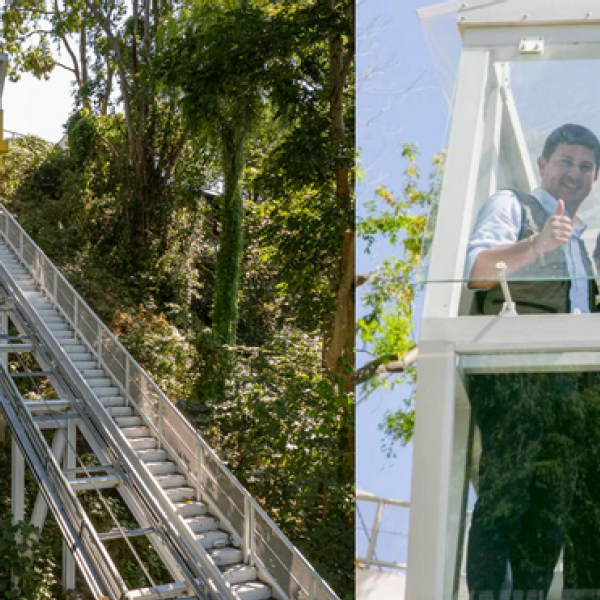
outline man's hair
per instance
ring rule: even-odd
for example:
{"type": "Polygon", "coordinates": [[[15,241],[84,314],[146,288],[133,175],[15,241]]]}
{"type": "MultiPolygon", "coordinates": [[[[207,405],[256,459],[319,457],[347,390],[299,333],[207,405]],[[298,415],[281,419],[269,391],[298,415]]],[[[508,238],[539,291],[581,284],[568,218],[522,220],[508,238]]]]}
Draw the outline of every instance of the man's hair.
{"type": "Polygon", "coordinates": [[[542,155],[544,159],[549,160],[559,144],[574,145],[578,145],[588,148],[594,152],[595,162],[597,170],[600,165],[600,142],[594,133],[588,129],[580,125],[572,124],[565,124],[551,133],[546,140],[543,148],[542,155]]]}

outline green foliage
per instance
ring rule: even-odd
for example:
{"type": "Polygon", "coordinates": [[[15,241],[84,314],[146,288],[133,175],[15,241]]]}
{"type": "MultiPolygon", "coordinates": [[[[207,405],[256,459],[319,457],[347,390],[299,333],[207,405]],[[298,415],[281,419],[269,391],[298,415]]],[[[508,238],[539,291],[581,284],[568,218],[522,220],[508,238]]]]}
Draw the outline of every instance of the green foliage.
{"type": "Polygon", "coordinates": [[[52,145],[36,136],[27,136],[15,139],[11,144],[9,152],[4,156],[0,162],[0,189],[2,197],[9,200],[13,198],[27,178],[31,176],[44,161],[52,147],[52,145]]]}
{"type": "Polygon", "coordinates": [[[87,110],[84,109],[72,114],[67,122],[67,131],[70,156],[73,164],[80,168],[93,159],[93,155],[94,147],[97,143],[100,133],[98,127],[98,119],[87,110]]]}
{"type": "MultiPolygon", "coordinates": [[[[59,590],[58,558],[60,554],[60,535],[54,522],[50,520],[46,524],[43,539],[36,542],[37,529],[24,521],[13,527],[12,521],[10,493],[11,471],[11,439],[8,435],[5,440],[0,441],[0,512],[0,597],[22,600],[51,600],[57,597],[59,590]],[[20,579],[17,588],[11,586],[11,572],[19,574],[20,579]]],[[[25,505],[26,513],[33,505],[37,492],[37,483],[28,469],[25,478],[25,505]]]]}
{"type": "Polygon", "coordinates": [[[52,569],[56,566],[51,559],[46,557],[37,539],[38,530],[35,526],[22,522],[13,526],[10,517],[0,521],[0,594],[2,598],[18,600],[49,600],[53,598],[51,587],[55,582],[52,575],[52,569]]]}
{"type": "Polygon", "coordinates": [[[225,172],[224,193],[222,199],[221,219],[222,229],[219,241],[219,250],[217,255],[215,300],[213,313],[214,331],[215,337],[225,344],[234,344],[237,337],[239,285],[241,261],[243,246],[242,226],[243,216],[242,193],[240,187],[240,183],[242,171],[243,151],[239,149],[231,153],[229,160],[237,166],[232,167],[231,172],[225,172]]]}
{"type": "Polygon", "coordinates": [[[345,439],[352,426],[352,411],[340,411],[340,404],[352,402],[336,388],[321,369],[320,336],[301,333],[288,326],[260,347],[238,347],[234,354],[232,375],[228,382],[227,401],[212,413],[210,420],[204,427],[208,434],[218,434],[217,446],[219,453],[282,529],[300,548],[329,583],[344,597],[353,598],[352,564],[354,532],[347,526],[353,517],[352,506],[353,486],[345,439]]]}
{"type": "Polygon", "coordinates": [[[177,328],[170,324],[163,313],[157,314],[155,307],[139,306],[137,313],[132,314],[121,312],[115,314],[111,327],[116,335],[137,361],[143,365],[157,385],[171,398],[188,398],[192,396],[193,388],[193,381],[190,375],[197,360],[194,347],[177,328]]]}
{"type": "MultiPolygon", "coordinates": [[[[375,243],[387,243],[393,246],[400,246],[400,255],[384,259],[379,267],[366,278],[368,285],[361,298],[362,303],[368,310],[367,314],[357,321],[357,334],[362,346],[359,350],[369,353],[374,365],[401,360],[415,345],[414,337],[413,308],[416,293],[422,273],[423,242],[427,240],[426,232],[427,218],[432,216],[439,188],[444,158],[443,153],[433,158],[434,167],[427,190],[420,189],[420,172],[416,163],[418,154],[415,145],[404,144],[402,158],[406,161],[405,180],[401,197],[397,198],[382,186],[376,190],[376,199],[366,204],[366,216],[357,220],[357,234],[366,242],[365,251],[369,253],[375,243]]],[[[387,413],[381,427],[390,442],[387,449],[390,453],[395,440],[405,443],[411,439],[414,422],[412,395],[402,401],[402,405],[395,413],[387,413]]],[[[409,368],[391,378],[388,373],[378,374],[362,367],[369,374],[361,381],[361,400],[365,400],[372,392],[380,387],[392,389],[399,384],[405,384],[411,389],[415,381],[415,369],[409,368]]]]}
{"type": "Polygon", "coordinates": [[[188,128],[214,142],[220,151],[224,182],[224,191],[221,207],[221,231],[216,269],[216,289],[213,316],[215,337],[225,344],[233,344],[236,340],[238,316],[238,297],[241,257],[243,247],[242,236],[243,206],[240,185],[243,173],[247,136],[254,129],[263,109],[264,101],[261,94],[266,89],[269,70],[268,65],[270,56],[260,52],[272,44],[263,27],[265,22],[264,13],[244,3],[240,9],[224,10],[210,3],[198,6],[173,25],[168,41],[169,50],[165,60],[164,73],[169,83],[183,89],[182,105],[188,128]]]}

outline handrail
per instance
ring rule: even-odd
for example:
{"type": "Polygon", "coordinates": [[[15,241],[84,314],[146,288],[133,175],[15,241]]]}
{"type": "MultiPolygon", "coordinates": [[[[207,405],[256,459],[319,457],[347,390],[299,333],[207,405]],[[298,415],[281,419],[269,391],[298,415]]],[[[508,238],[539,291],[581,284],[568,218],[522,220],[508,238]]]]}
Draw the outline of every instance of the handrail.
{"type": "Polygon", "coordinates": [[[74,555],[81,569],[88,573],[87,582],[96,586],[96,597],[103,597],[107,592],[113,600],[118,600],[128,591],[105,548],[96,533],[39,429],[36,425],[29,410],[21,398],[14,383],[7,374],[5,366],[0,366],[0,393],[5,400],[4,409],[16,440],[24,451],[49,505],[54,507],[53,512],[57,518],[58,525],[74,550],[74,555]],[[93,561],[83,555],[96,557],[93,561]]]}
{"type": "Polygon", "coordinates": [[[235,477],[204,440],[97,316],[66,279],[22,228],[4,205],[0,204],[0,233],[23,262],[36,281],[72,326],[78,336],[110,374],[128,402],[139,408],[149,425],[159,437],[159,442],[168,446],[177,454],[195,481],[199,495],[203,477],[223,491],[220,481],[230,485],[240,497],[239,507],[226,493],[222,500],[229,500],[231,517],[227,517],[226,510],[203,487],[206,497],[229,525],[243,546],[244,556],[250,563],[260,567],[269,580],[285,598],[293,595],[285,589],[294,589],[294,595],[300,593],[310,600],[339,600],[335,593],[235,477]],[[291,556],[284,564],[272,547],[272,536],[291,556]],[[269,571],[269,566],[277,560],[289,576],[283,580],[269,571]],[[194,447],[189,447],[180,433],[187,433],[192,439],[194,447]],[[244,519],[240,527],[232,520],[237,511],[244,519]],[[216,473],[209,471],[208,462],[218,469],[216,473]],[[136,386],[140,395],[139,402],[134,396],[136,386]],[[266,531],[260,531],[261,522],[265,525],[266,531]],[[171,418],[164,418],[167,410],[171,418]],[[164,431],[168,428],[170,436],[164,431]]]}

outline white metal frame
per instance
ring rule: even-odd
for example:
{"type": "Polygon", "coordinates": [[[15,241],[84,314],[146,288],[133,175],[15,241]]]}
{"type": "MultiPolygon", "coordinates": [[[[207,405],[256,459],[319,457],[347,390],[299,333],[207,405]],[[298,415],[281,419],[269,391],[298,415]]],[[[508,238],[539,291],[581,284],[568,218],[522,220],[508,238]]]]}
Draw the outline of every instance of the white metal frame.
{"type": "Polygon", "coordinates": [[[545,58],[600,58],[600,13],[595,2],[584,0],[556,4],[530,0],[505,2],[477,4],[473,9],[465,3],[458,13],[458,22],[463,38],[463,51],[460,64],[445,175],[441,194],[428,280],[448,282],[427,285],[420,336],[411,509],[406,598],[410,600],[451,600],[453,591],[460,526],[456,512],[464,486],[469,407],[459,373],[459,366],[472,372],[489,368],[485,356],[494,355],[494,371],[557,369],[600,370],[600,317],[593,315],[545,315],[506,317],[459,317],[464,288],[462,283],[467,241],[477,200],[494,187],[494,176],[479,181],[480,158],[485,154],[490,168],[497,168],[498,157],[493,155],[498,138],[500,121],[508,126],[523,169],[520,178],[531,182],[532,174],[510,93],[497,62],[513,60],[518,54],[518,44],[523,37],[544,36],[546,44],[545,58]]]}

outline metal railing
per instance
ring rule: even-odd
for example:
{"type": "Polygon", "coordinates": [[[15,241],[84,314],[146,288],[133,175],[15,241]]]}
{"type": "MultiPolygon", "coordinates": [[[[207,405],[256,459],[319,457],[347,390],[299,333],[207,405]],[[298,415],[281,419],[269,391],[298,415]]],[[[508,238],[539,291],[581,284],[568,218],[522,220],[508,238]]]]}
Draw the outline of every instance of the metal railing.
{"type": "Polygon", "coordinates": [[[0,366],[0,388],[3,399],[2,406],[10,426],[35,475],[48,503],[52,508],[58,524],[73,551],[74,556],[83,572],[87,574],[86,580],[92,585],[96,585],[95,593],[98,598],[103,593],[114,599],[120,598],[127,592],[127,588],[71,487],[20,395],[14,383],[8,375],[4,366],[0,366]]]}
{"type": "MultiPolygon", "coordinates": [[[[28,301],[4,265],[0,263],[0,295],[9,300],[11,317],[18,330],[29,342],[27,351],[32,351],[39,362],[50,366],[53,388],[70,402],[71,418],[77,414],[79,426],[87,442],[102,465],[110,465],[110,469],[117,479],[120,492],[137,521],[145,526],[159,542],[158,553],[177,580],[186,584],[199,600],[205,600],[210,597],[216,600],[224,600],[232,597],[230,585],[210,574],[211,566],[207,564],[206,555],[199,556],[188,548],[197,546],[193,540],[184,540],[185,528],[174,512],[168,515],[161,514],[152,498],[152,492],[145,484],[144,480],[134,476],[127,466],[126,455],[130,448],[114,444],[107,425],[116,426],[112,421],[103,422],[94,415],[93,405],[98,403],[85,387],[80,387],[69,375],[70,361],[68,357],[59,360],[59,345],[51,333],[44,332],[45,327],[36,314],[28,314],[27,307],[28,301]],[[172,526],[179,523],[179,528],[172,526]]],[[[95,562],[88,566],[88,571],[93,571],[95,562]]],[[[61,422],[54,416],[54,424],[58,426],[61,422]]],[[[26,459],[31,462],[31,456],[26,453],[26,459]]],[[[97,552],[91,558],[98,560],[97,552]]],[[[116,521],[112,525],[120,527],[116,521]]],[[[122,600],[120,595],[114,600],[122,600]]],[[[19,349],[23,344],[14,346],[19,349]]],[[[17,374],[11,373],[13,379],[17,374]]]]}
{"type": "Polygon", "coordinates": [[[382,524],[386,507],[392,507],[410,509],[410,502],[380,497],[364,492],[357,492],[356,497],[357,503],[362,502],[374,503],[376,507],[371,528],[366,526],[362,529],[368,540],[368,544],[365,555],[360,557],[357,552],[356,561],[357,566],[368,568],[373,566],[396,570],[406,570],[407,564],[394,561],[378,560],[376,553],[382,524]]]}
{"type": "Polygon", "coordinates": [[[311,600],[337,600],[337,596],[227,468],[203,439],[81,298],[65,278],[38,247],[4,206],[0,205],[0,233],[39,285],[73,328],[77,336],[96,357],[101,366],[109,373],[129,404],[136,406],[159,441],[160,445],[174,454],[195,483],[198,498],[202,497],[229,527],[243,549],[245,561],[259,568],[279,594],[289,599],[304,598],[311,600]]]}

